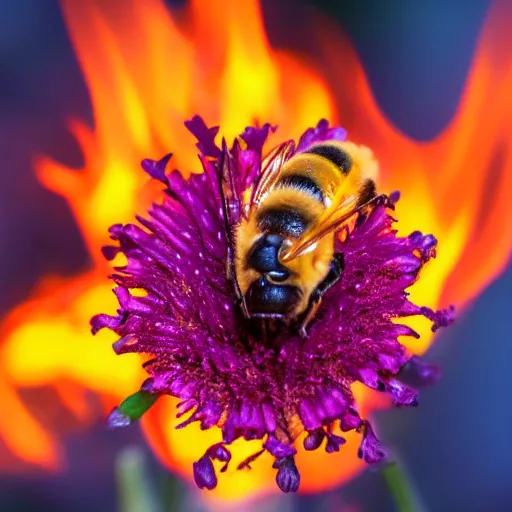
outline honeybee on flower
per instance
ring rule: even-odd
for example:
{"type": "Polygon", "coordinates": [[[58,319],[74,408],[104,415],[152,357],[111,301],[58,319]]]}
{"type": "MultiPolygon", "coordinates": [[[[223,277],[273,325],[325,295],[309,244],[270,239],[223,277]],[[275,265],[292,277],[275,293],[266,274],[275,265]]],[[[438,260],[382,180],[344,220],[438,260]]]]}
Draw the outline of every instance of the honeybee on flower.
{"type": "Polygon", "coordinates": [[[177,171],[165,172],[171,154],[158,161],[144,160],[143,169],[166,186],[163,203],[153,205],[148,218],[137,217],[139,224],[113,225],[109,233],[117,245],[104,248],[104,255],[111,260],[121,251],[128,260],[112,277],[120,307],[116,316],[101,314],[91,320],[93,332],[108,327],[121,337],[113,346],[116,353],[138,352],[152,356],[144,365],[149,377],[139,390],[114,410],[109,419],[112,426],[125,426],[141,416],[160,396],[167,394],[179,397],[178,415],[190,414],[178,429],[196,421],[205,429],[220,427],[223,441],[212,445],[194,464],[194,479],[200,488],[213,489],[217,483],[217,470],[226,471],[231,463],[230,445],[237,439],[261,440],[261,449],[237,466],[237,470],[247,468],[266,450],[275,458],[276,483],[283,492],[298,491],[301,476],[294,460],[300,435],[305,450],[339,451],[344,442],[343,433],[354,429],[362,435],[359,456],[369,464],[381,460],[386,453],[367,418],[361,418],[350,386],[356,381],[389,395],[397,406],[417,405],[417,392],[400,381],[398,374],[408,361],[426,383],[433,379],[433,368],[424,366],[398,342],[398,336],[419,336],[410,328],[393,321],[398,318],[421,314],[432,321],[434,330],[453,321],[453,309],[436,312],[409,302],[406,290],[417,280],[424,265],[435,256],[436,238],[416,232],[406,237],[397,237],[391,213],[399,194],[376,195],[376,162],[370,150],[345,141],[346,131],[323,120],[305,132],[296,144],[289,140],[264,156],[263,147],[273,127],[248,127],[229,148],[224,140],[219,148],[214,141],[219,128],[208,128],[198,115],[185,124],[196,138],[204,173],[185,178],[177,171]],[[145,296],[130,293],[137,288],[147,291],[145,296]]]}
{"type": "Polygon", "coordinates": [[[224,208],[231,253],[234,257],[228,257],[229,273],[234,283],[245,317],[267,319],[265,326],[279,327],[283,321],[289,324],[298,321],[300,334],[307,336],[306,329],[319,307],[322,297],[341,277],[343,269],[343,253],[335,248],[335,233],[344,230],[345,237],[352,222],[377,199],[374,179],[376,164],[371,154],[365,154],[364,149],[350,143],[328,140],[296,151],[292,140],[277,147],[262,163],[262,169],[245,203],[232,186],[234,182],[228,158],[222,170],[224,208]]]}

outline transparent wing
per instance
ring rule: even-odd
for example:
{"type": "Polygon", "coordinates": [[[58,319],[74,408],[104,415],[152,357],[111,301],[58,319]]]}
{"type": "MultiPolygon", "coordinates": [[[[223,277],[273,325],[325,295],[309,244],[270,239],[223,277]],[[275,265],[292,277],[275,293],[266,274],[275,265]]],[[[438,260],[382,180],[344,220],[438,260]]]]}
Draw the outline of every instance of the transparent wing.
{"type": "Polygon", "coordinates": [[[376,196],[363,204],[358,204],[360,199],[360,195],[352,195],[347,198],[343,198],[340,193],[333,201],[331,207],[326,210],[319,220],[317,224],[289,247],[283,250],[281,254],[281,260],[283,263],[288,262],[300,256],[306,252],[323,237],[332,232],[340,230],[344,225],[348,225],[351,220],[366,208],[375,202],[383,199],[383,195],[376,196]]]}
{"type": "Polygon", "coordinates": [[[219,176],[219,184],[224,220],[226,242],[227,244],[227,253],[226,268],[228,279],[232,279],[235,289],[238,299],[242,300],[242,296],[236,279],[234,265],[235,246],[234,229],[240,219],[242,205],[238,185],[237,187],[236,177],[233,172],[230,155],[225,140],[222,140],[222,152],[223,156],[219,176]]]}
{"type": "Polygon", "coordinates": [[[224,139],[222,142],[222,151],[223,157],[221,165],[220,182],[220,186],[223,210],[226,227],[226,233],[230,243],[232,240],[232,235],[233,227],[239,222],[242,208],[240,193],[237,184],[236,177],[233,173],[229,151],[224,139]]]}
{"type": "Polygon", "coordinates": [[[262,170],[255,186],[253,189],[246,213],[250,210],[258,207],[264,197],[272,188],[277,182],[279,178],[281,170],[284,164],[295,152],[295,142],[292,140],[281,144],[272,150],[264,159],[262,165],[262,170]]]}

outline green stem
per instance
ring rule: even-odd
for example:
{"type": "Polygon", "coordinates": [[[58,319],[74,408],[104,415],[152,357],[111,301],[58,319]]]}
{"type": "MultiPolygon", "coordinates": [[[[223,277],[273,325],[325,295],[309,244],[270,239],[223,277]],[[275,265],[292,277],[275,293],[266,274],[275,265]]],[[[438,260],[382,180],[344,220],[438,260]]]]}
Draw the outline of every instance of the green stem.
{"type": "Polygon", "coordinates": [[[150,477],[147,471],[147,464],[144,453],[139,447],[126,447],[119,455],[116,461],[116,475],[118,491],[119,512],[162,512],[162,508],[155,493],[150,477]]]}
{"type": "Polygon", "coordinates": [[[382,469],[381,471],[397,507],[398,512],[419,512],[424,509],[406,473],[397,462],[382,469]]]}

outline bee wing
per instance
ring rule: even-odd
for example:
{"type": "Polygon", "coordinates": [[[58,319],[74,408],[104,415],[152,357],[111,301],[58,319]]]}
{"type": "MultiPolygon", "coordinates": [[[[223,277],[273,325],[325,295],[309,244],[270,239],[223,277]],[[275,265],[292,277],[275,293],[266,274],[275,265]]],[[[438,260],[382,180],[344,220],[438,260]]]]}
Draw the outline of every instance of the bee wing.
{"type": "Polygon", "coordinates": [[[265,158],[262,163],[262,169],[255,185],[253,188],[249,202],[244,201],[244,191],[241,185],[239,177],[234,175],[229,155],[229,151],[225,140],[222,140],[222,146],[224,158],[221,164],[220,183],[220,187],[225,223],[225,229],[229,241],[233,242],[233,234],[234,228],[239,222],[242,215],[247,216],[250,209],[257,207],[267,192],[274,186],[278,179],[283,165],[292,155],[295,149],[294,141],[289,141],[282,144],[273,149],[265,158]]]}
{"type": "Polygon", "coordinates": [[[234,176],[228,149],[224,139],[222,142],[222,149],[223,159],[221,163],[220,187],[226,232],[229,241],[231,242],[233,237],[233,227],[239,222],[242,208],[242,203],[239,188],[237,185],[236,177],[234,176]]]}
{"type": "Polygon", "coordinates": [[[285,162],[292,156],[295,151],[295,142],[291,140],[281,144],[272,150],[264,159],[262,165],[262,170],[255,186],[251,194],[251,198],[249,204],[249,209],[258,207],[263,198],[268,192],[277,182],[279,178],[281,170],[285,162]]]}
{"type": "Polygon", "coordinates": [[[352,195],[346,198],[335,198],[338,204],[333,204],[330,208],[326,210],[314,227],[305,233],[303,237],[299,239],[290,246],[282,251],[281,258],[281,262],[288,262],[302,255],[322,238],[331,232],[339,230],[342,226],[346,224],[363,210],[370,205],[378,200],[382,200],[382,195],[376,196],[363,204],[359,204],[360,195],[352,195]]]}
{"type": "Polygon", "coordinates": [[[242,201],[240,195],[240,188],[235,175],[234,175],[226,142],[222,140],[222,150],[223,158],[221,164],[221,170],[219,178],[220,182],[220,193],[224,218],[225,232],[227,244],[227,255],[226,266],[227,276],[233,283],[236,294],[241,304],[244,314],[246,314],[246,309],[245,302],[237,281],[234,262],[235,248],[235,241],[234,230],[240,219],[242,211],[242,201]]]}

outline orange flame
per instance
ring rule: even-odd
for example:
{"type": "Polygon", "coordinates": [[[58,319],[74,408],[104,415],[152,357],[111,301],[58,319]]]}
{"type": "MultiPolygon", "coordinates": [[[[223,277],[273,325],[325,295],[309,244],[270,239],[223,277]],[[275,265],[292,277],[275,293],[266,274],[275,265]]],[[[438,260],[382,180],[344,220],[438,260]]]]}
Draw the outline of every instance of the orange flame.
{"type": "MultiPolygon", "coordinates": [[[[82,421],[93,419],[83,390],[91,390],[103,398],[106,409],[138,388],[143,376],[137,355],[114,356],[109,344],[116,340],[107,331],[91,339],[87,320],[97,312],[115,310],[116,304],[105,276],[109,272],[98,248],[107,241],[107,228],[113,223],[131,221],[157,194],[137,165],[143,157],[157,158],[174,149],[178,168],[194,172],[198,170],[194,142],[183,126],[183,121],[198,112],[211,124],[218,123],[228,140],[256,118],[279,124],[279,139],[294,138],[323,116],[348,128],[351,139],[371,146],[383,165],[382,190],[402,190],[398,211],[402,233],[418,229],[435,234],[440,241],[438,259],[426,269],[424,279],[411,289],[414,301],[434,308],[446,303],[466,304],[506,267],[512,245],[512,211],[506,197],[512,186],[512,53],[499,45],[508,40],[505,11],[511,7],[504,2],[495,6],[488,19],[457,115],[445,131],[432,142],[419,144],[403,135],[380,113],[356,54],[335,27],[324,22],[318,37],[323,74],[293,55],[272,49],[267,41],[258,1],[192,0],[187,11],[172,16],[159,0],[130,0],[123,2],[122,17],[116,2],[62,0],[64,15],[91,95],[95,124],[94,130],[75,120],[69,126],[84,151],[85,167],[77,172],[42,157],[35,162],[38,175],[44,185],[67,199],[89,249],[94,269],[72,279],[45,278],[32,298],[14,310],[2,325],[0,394],[9,413],[0,415],[0,436],[11,451],[24,460],[52,469],[61,463],[59,442],[43,427],[19,397],[18,390],[29,387],[52,386],[64,404],[82,421]],[[322,77],[331,75],[330,88],[322,77]]],[[[192,461],[221,436],[217,430],[201,432],[195,427],[174,431],[174,400],[160,400],[142,423],[149,440],[159,457],[176,471],[190,478],[192,461]]],[[[331,487],[355,475],[363,467],[355,455],[357,444],[350,438],[340,454],[299,454],[303,490],[312,491],[331,487]]],[[[216,495],[234,498],[274,488],[270,461],[260,461],[250,473],[238,472],[220,480],[216,495]]],[[[408,346],[414,353],[423,353],[433,341],[426,321],[411,322],[423,337],[408,346]]],[[[375,395],[356,385],[354,391],[364,413],[381,404],[375,395]]],[[[256,451],[249,442],[239,446],[236,456],[241,459],[256,451]]]]}

